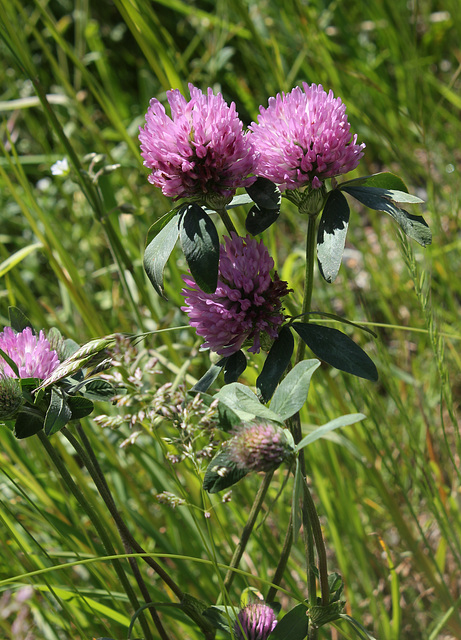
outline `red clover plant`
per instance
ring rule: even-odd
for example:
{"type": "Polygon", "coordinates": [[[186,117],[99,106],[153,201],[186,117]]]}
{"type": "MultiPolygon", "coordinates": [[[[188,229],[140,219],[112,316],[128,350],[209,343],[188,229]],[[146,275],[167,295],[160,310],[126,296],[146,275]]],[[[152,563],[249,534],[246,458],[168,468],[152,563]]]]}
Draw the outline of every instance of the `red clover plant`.
{"type": "MultiPolygon", "coordinates": [[[[144,267],[155,290],[163,296],[163,272],[178,239],[190,272],[183,275],[184,312],[203,343],[201,348],[215,353],[220,357],[181,401],[177,390],[165,388],[147,396],[136,383],[138,370],[126,381],[140,407],[132,410],[130,421],[147,417],[177,420],[182,416],[184,456],[189,456],[203,429],[210,429],[199,460],[209,456],[219,430],[229,435],[207,466],[202,487],[210,493],[221,492],[255,471],[265,474],[234,555],[216,603],[199,603],[183,592],[167,570],[145,552],[128,529],[114,501],[97,460],[79,420],[93,411],[93,400],[117,397],[120,409],[131,401],[115,394],[121,378],[100,375],[113,362],[106,351],[117,343],[114,335],[80,346],[62,338],[56,331],[36,333],[25,316],[15,308],[10,309],[11,326],[0,332],[0,419],[21,439],[37,434],[68,487],[92,521],[110,556],[115,553],[102,521],[76,485],[48,438],[60,430],[86,467],[116,525],[126,553],[139,552],[208,640],[214,639],[217,627],[238,640],[291,640],[316,639],[319,627],[344,617],[363,638],[367,632],[343,612],[342,580],[335,574],[328,574],[326,553],[319,519],[306,479],[304,448],[327,432],[365,418],[361,413],[341,416],[303,437],[298,413],[306,402],[311,378],[319,364],[319,359],[304,359],[306,345],[321,361],[353,375],[375,382],[379,374],[369,356],[341,330],[310,322],[313,314],[351,323],[329,312],[311,309],[315,255],[324,280],[333,282],[340,268],[350,216],[346,193],[370,208],[390,213],[405,233],[425,247],[432,239],[425,220],[402,209],[397,203],[418,203],[398,177],[386,172],[338,183],[335,178],[357,168],[365,147],[351,132],[343,101],[318,85],[303,85],[269,99],[267,108],[261,106],[258,118],[245,132],[234,103],[227,105],[222,95],[189,86],[190,101],[177,90],[166,92],[171,116],[157,98],[152,99],[138,137],[149,181],[177,204],[153,225],[151,241],[144,254],[144,267]],[[292,515],[280,558],[274,558],[275,574],[266,601],[235,608],[240,598],[232,592],[233,578],[261,508],[275,469],[285,462],[294,476],[292,515]],[[286,316],[283,304],[292,291],[273,270],[274,261],[259,235],[279,220],[282,198],[292,201],[306,217],[306,264],[303,304],[297,316],[286,316]],[[305,600],[276,621],[279,605],[273,602],[301,523],[306,554],[307,591],[305,600]],[[254,391],[238,381],[255,352],[267,354],[254,391]],[[249,204],[244,238],[238,234],[228,211],[249,204]],[[205,407],[202,398],[224,373],[224,383],[205,407]],[[227,234],[220,239],[222,231],[213,212],[218,213],[227,234]],[[168,412],[161,407],[168,397],[174,405],[168,412]],[[222,598],[235,607],[217,607],[222,598]],[[195,410],[201,418],[190,421],[195,410]],[[75,425],[76,435],[67,427],[75,425]]],[[[141,606],[120,562],[112,561],[135,612],[131,627],[138,616],[146,639],[153,637],[143,611],[148,609],[158,634],[164,640],[171,637],[164,627],[133,557],[129,563],[145,605],[141,606]]],[[[115,420],[101,415],[100,425],[115,420]]]]}

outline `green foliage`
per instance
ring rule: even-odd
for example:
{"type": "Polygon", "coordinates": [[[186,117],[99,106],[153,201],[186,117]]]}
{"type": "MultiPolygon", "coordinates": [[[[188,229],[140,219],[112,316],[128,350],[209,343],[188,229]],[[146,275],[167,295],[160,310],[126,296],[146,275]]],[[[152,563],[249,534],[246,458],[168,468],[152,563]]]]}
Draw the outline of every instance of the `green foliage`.
{"type": "Polygon", "coordinates": [[[341,265],[344,250],[350,215],[350,210],[346,199],[340,191],[335,189],[329,193],[320,221],[317,234],[317,258],[319,267],[321,274],[326,281],[331,283],[336,279],[341,265]]]}
{"type": "Polygon", "coordinates": [[[219,255],[219,238],[214,223],[201,207],[195,204],[189,204],[181,210],[179,226],[179,234],[181,246],[191,273],[200,288],[206,292],[213,293],[217,286],[219,255]]]}
{"type": "Polygon", "coordinates": [[[375,365],[366,353],[353,341],[345,334],[333,328],[311,323],[307,323],[295,322],[292,326],[311,350],[321,359],[336,368],[351,374],[373,381],[378,381],[378,372],[375,365]]]}

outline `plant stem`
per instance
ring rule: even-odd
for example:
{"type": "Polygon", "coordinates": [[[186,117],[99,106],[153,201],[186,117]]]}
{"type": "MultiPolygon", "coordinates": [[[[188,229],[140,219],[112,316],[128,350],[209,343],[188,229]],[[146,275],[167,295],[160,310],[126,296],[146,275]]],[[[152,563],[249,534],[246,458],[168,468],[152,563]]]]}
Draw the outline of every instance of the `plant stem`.
{"type": "MultiPolygon", "coordinates": [[[[326,554],[319,518],[305,479],[306,471],[304,451],[301,451],[299,458],[300,471],[303,479],[303,503],[302,507],[304,539],[306,548],[307,577],[309,601],[311,606],[317,604],[314,542],[317,552],[319,567],[319,579],[323,606],[329,605],[329,593],[326,554]]],[[[306,258],[304,291],[302,309],[303,321],[309,322],[309,313],[312,301],[317,219],[317,214],[308,216],[308,224],[306,240],[306,258]]],[[[293,540],[293,530],[288,530],[286,534],[284,544],[275,575],[274,580],[277,584],[281,579],[288,560],[293,540]]],[[[300,441],[302,436],[299,411],[288,421],[296,444],[300,441]]],[[[295,361],[295,365],[303,359],[305,352],[305,342],[299,340],[295,361]]],[[[309,640],[314,640],[317,636],[317,629],[311,625],[308,636],[309,640]]],[[[275,589],[271,588],[267,597],[271,599],[275,596],[275,589]]]]}
{"type": "MultiPolygon", "coordinates": [[[[43,431],[39,431],[37,435],[54,465],[59,472],[64,482],[74,496],[93,524],[101,540],[107,555],[117,555],[105,527],[93,507],[74,482],[62,459],[53,448],[43,431]]],[[[136,595],[126,575],[121,562],[117,559],[113,559],[112,563],[119,579],[135,611],[141,608],[136,595]]],[[[141,615],[140,622],[147,640],[154,640],[144,615],[141,615]]]]}
{"type": "MultiPolygon", "coordinates": [[[[306,260],[305,271],[304,294],[301,314],[303,314],[303,322],[309,322],[309,317],[308,313],[311,307],[313,288],[313,280],[315,256],[316,232],[316,216],[308,216],[308,225],[306,241],[306,260]]],[[[305,351],[305,344],[303,340],[299,340],[295,363],[296,364],[302,360],[303,360],[305,351]]]]}
{"type": "Polygon", "coordinates": [[[231,232],[237,233],[237,232],[233,223],[228,213],[227,209],[224,207],[217,210],[217,211],[223,222],[229,234],[233,233],[231,232]]]}
{"type": "Polygon", "coordinates": [[[303,478],[304,500],[305,510],[308,516],[309,521],[317,552],[319,568],[319,578],[321,593],[321,605],[326,607],[329,603],[330,594],[328,581],[327,558],[320,522],[316,508],[304,475],[303,478]]]}
{"type": "Polygon", "coordinates": [[[253,529],[259,512],[273,476],[273,471],[265,474],[264,478],[253,503],[247,522],[243,530],[238,544],[234,552],[232,559],[230,563],[230,567],[226,575],[223,585],[224,589],[229,591],[233,581],[235,573],[232,569],[237,568],[244,552],[245,548],[253,529]]]}
{"type": "MultiPolygon", "coordinates": [[[[275,584],[280,584],[288,561],[293,541],[293,536],[292,515],[290,514],[288,526],[285,536],[285,538],[279,561],[272,581],[275,584]]],[[[277,591],[276,587],[271,586],[266,597],[266,601],[270,602],[274,601],[277,591]]]]}
{"type": "MultiPolygon", "coordinates": [[[[121,539],[125,547],[129,548],[137,553],[146,554],[142,546],[135,540],[118,510],[103,473],[90,442],[80,423],[76,423],[77,432],[83,444],[83,448],[76,438],[66,428],[62,429],[62,433],[69,441],[82,459],[96,486],[100,495],[107,507],[117,527],[121,539]]],[[[186,595],[162,567],[152,557],[146,556],[142,558],[157,574],[173,592],[183,606],[183,610],[199,627],[207,638],[214,638],[214,632],[210,624],[196,609],[187,605],[186,595]]],[[[155,611],[155,623],[163,640],[168,640],[168,638],[155,611]]],[[[139,570],[135,562],[137,573],[139,570]]]]}

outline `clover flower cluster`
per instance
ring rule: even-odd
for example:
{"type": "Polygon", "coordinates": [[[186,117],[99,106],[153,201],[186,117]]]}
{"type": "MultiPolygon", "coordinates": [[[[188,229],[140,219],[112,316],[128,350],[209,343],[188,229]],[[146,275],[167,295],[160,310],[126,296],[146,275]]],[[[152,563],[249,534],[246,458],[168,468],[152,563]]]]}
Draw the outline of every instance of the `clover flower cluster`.
{"type": "Polygon", "coordinates": [[[232,439],[228,441],[227,446],[228,455],[237,468],[250,472],[267,472],[275,470],[292,453],[292,449],[286,438],[282,428],[275,424],[267,421],[255,421],[247,423],[243,423],[235,428],[232,439]]]}
{"type": "Polygon", "coordinates": [[[252,603],[240,610],[234,625],[234,633],[237,640],[266,640],[277,624],[276,616],[274,611],[270,606],[263,603],[252,603]]]}
{"type": "Polygon", "coordinates": [[[302,88],[296,87],[288,94],[283,93],[269,99],[267,109],[261,106],[258,121],[250,124],[248,133],[244,131],[234,103],[228,106],[220,93],[214,95],[210,87],[205,94],[191,84],[189,101],[177,90],[167,91],[167,97],[172,117],[167,115],[164,106],[154,97],[150,102],[144,128],[140,127],[139,139],[145,166],[152,170],[147,180],[161,189],[164,195],[177,199],[182,197],[210,203],[216,195],[229,201],[237,188],[249,186],[257,176],[263,176],[277,184],[282,191],[310,185],[315,189],[319,189],[325,179],[348,172],[356,168],[363,154],[364,144],[357,144],[357,135],[352,136],[344,105],[340,98],[326,92],[321,85],[303,83],[302,88]]]}
{"type": "MultiPolygon", "coordinates": [[[[38,336],[34,334],[30,327],[25,328],[22,332],[15,332],[11,327],[6,327],[0,334],[0,349],[6,353],[17,366],[18,370],[19,378],[32,378],[45,379],[56,369],[60,362],[57,353],[52,348],[43,331],[39,332],[38,336]]],[[[8,363],[0,356],[0,375],[6,377],[10,377],[17,378],[16,374],[8,363]]]]}
{"type": "Polygon", "coordinates": [[[191,99],[188,103],[178,90],[167,91],[167,97],[171,110],[171,118],[167,115],[163,106],[156,98],[152,99],[146,115],[146,126],[140,129],[141,154],[145,165],[153,171],[147,179],[156,186],[161,188],[164,195],[175,198],[189,198],[207,201],[208,196],[217,194],[230,201],[237,187],[249,186],[255,179],[250,177],[254,167],[255,155],[249,134],[243,132],[243,125],[238,116],[234,103],[228,106],[220,93],[214,95],[211,88],[204,94],[197,88],[189,84],[191,99]]]}
{"type": "Polygon", "coordinates": [[[213,350],[220,355],[227,356],[239,350],[246,341],[253,342],[248,351],[258,353],[261,347],[261,335],[266,335],[273,340],[277,337],[279,329],[284,319],[281,298],[289,292],[287,283],[279,279],[277,273],[271,276],[270,272],[273,268],[274,262],[264,245],[248,235],[244,238],[232,233],[231,238],[225,237],[221,247],[217,287],[214,293],[205,293],[190,276],[184,276],[183,279],[188,288],[181,290],[187,304],[181,308],[189,315],[190,325],[195,328],[198,335],[206,338],[201,348],[213,350]]]}
{"type": "MultiPolygon", "coordinates": [[[[321,85],[304,84],[289,93],[270,98],[268,108],[261,107],[258,122],[253,122],[245,133],[234,104],[227,105],[221,94],[214,95],[210,87],[205,94],[191,84],[189,101],[177,90],[166,92],[172,116],[167,115],[164,106],[155,98],[151,99],[144,128],[140,127],[139,137],[144,164],[151,170],[148,180],[173,199],[186,198],[219,210],[230,202],[237,188],[247,187],[259,176],[267,178],[278,185],[282,191],[307,187],[306,194],[312,196],[319,194],[319,207],[324,203],[323,180],[355,169],[363,155],[364,144],[358,144],[356,135],[352,136],[343,103],[330,92],[326,93],[321,85]]],[[[205,340],[202,346],[224,356],[231,355],[250,342],[249,352],[259,353],[263,341],[268,344],[276,338],[284,318],[281,307],[281,298],[289,292],[288,285],[270,272],[274,265],[265,247],[248,236],[242,239],[232,232],[221,247],[217,289],[212,293],[204,293],[192,277],[183,277],[187,288],[182,291],[186,304],[182,309],[189,315],[189,322],[205,340]]]]}
{"type": "Polygon", "coordinates": [[[258,122],[251,124],[252,138],[257,153],[256,174],[267,178],[279,185],[280,190],[299,188],[310,183],[313,189],[321,188],[324,179],[346,173],[356,168],[363,154],[364,144],[357,144],[357,134],[351,139],[350,126],[345,112],[346,108],[339,97],[335,98],[331,90],[327,95],[321,85],[303,83],[303,90],[298,86],[287,94],[283,93],[269,99],[267,108],[260,107],[258,122]]]}

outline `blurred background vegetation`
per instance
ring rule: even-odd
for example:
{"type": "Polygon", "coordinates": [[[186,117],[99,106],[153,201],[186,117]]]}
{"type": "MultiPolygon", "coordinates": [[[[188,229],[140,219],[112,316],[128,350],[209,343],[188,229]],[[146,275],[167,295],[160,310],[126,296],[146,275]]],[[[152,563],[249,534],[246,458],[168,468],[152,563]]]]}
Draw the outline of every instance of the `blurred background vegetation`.
{"type": "MultiPolygon", "coordinates": [[[[314,377],[307,406],[302,416],[305,429],[347,412],[362,411],[368,419],[308,448],[308,469],[330,555],[330,569],[340,572],[346,584],[347,610],[381,640],[461,638],[461,441],[456,411],[460,395],[460,263],[461,15],[456,0],[384,0],[366,3],[322,0],[156,0],[0,0],[0,277],[0,326],[8,324],[7,306],[19,306],[39,328],[56,327],[79,343],[111,332],[138,332],[186,325],[180,292],[185,260],[177,250],[166,271],[167,304],[156,295],[142,271],[142,255],[149,226],[171,206],[147,181],[136,138],[151,96],[164,101],[167,89],[178,88],[187,94],[187,83],[222,92],[226,101],[234,101],[246,126],[269,97],[305,81],[319,83],[345,101],[352,129],[368,147],[355,176],[386,170],[396,172],[425,203],[420,210],[433,231],[433,244],[425,250],[402,239],[394,222],[384,214],[354,205],[344,263],[333,286],[317,279],[312,306],[370,324],[379,335],[375,342],[359,332],[350,333],[375,359],[381,376],[377,385],[344,375],[323,365],[314,377]],[[50,165],[66,156],[72,169],[69,176],[51,176],[50,165]],[[121,165],[96,177],[101,167],[121,165]]],[[[102,636],[124,639],[132,612],[109,563],[97,562],[56,570],[53,565],[105,555],[90,524],[66,492],[36,439],[18,442],[3,428],[0,451],[0,637],[17,640],[80,639],[102,636]],[[21,574],[48,568],[47,572],[25,577],[21,574]]],[[[172,431],[166,424],[149,425],[138,416],[134,423],[106,429],[90,421],[85,424],[111,486],[137,539],[150,551],[182,555],[166,561],[183,589],[211,604],[219,596],[218,562],[228,563],[261,478],[247,478],[235,488],[230,503],[201,496],[199,476],[191,461],[172,466],[163,437],[172,431]],[[183,506],[158,503],[157,494],[168,491],[187,500],[183,506]],[[132,446],[119,447],[135,431],[141,432],[132,446]],[[193,558],[210,559],[212,567],[195,564],[193,558]]],[[[288,492],[272,504],[284,478],[279,470],[269,494],[265,522],[255,533],[241,566],[255,578],[237,578],[231,596],[235,605],[247,584],[268,592],[261,579],[271,579],[289,516],[288,492]]],[[[162,375],[144,373],[144,389],[198,379],[210,365],[192,331],[184,329],[149,337],[136,356],[155,355],[162,375]]],[[[299,308],[302,295],[305,222],[286,204],[280,222],[262,235],[276,259],[278,272],[294,288],[293,309],[299,308]]],[[[305,595],[304,553],[296,546],[283,583],[294,597],[280,596],[284,611],[305,595]]],[[[58,436],[52,438],[81,489],[104,515],[90,480],[58,436]]],[[[199,638],[185,617],[161,610],[172,638],[199,638]]],[[[145,572],[155,602],[171,598],[152,574],[145,572]]],[[[321,638],[351,638],[344,626],[321,629],[321,638]]],[[[263,359],[256,357],[244,380],[253,385],[263,359]]],[[[233,217],[243,233],[244,210],[233,217]]],[[[116,545],[116,532],[108,520],[107,527],[116,545]]]]}

